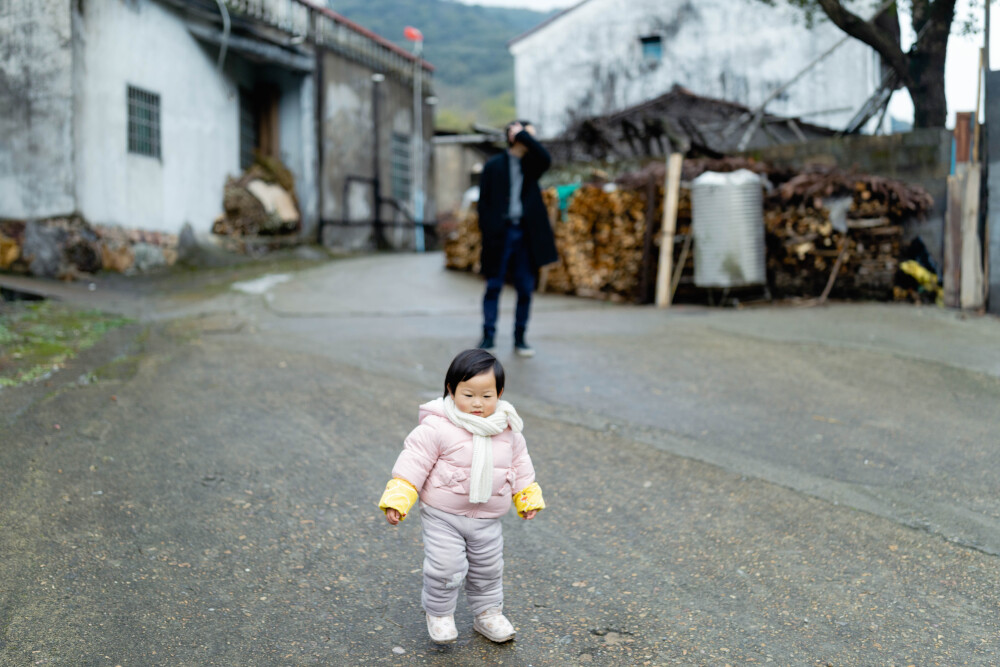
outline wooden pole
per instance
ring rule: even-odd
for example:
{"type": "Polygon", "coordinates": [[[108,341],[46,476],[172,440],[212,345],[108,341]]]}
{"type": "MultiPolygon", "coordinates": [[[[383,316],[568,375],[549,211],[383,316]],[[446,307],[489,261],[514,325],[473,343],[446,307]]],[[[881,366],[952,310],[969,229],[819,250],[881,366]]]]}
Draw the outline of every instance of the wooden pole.
{"type": "Polygon", "coordinates": [[[961,269],[960,288],[960,304],[962,309],[979,310],[984,306],[983,271],[983,255],[979,235],[979,215],[981,191],[981,169],[977,163],[970,166],[965,186],[961,221],[962,229],[961,269]]]}
{"type": "Polygon", "coordinates": [[[672,274],[672,268],[674,239],[679,200],[679,190],[683,160],[683,153],[671,153],[667,161],[664,213],[662,225],[660,251],[656,285],[656,303],[659,308],[667,308],[672,303],[670,285],[672,274]]]}
{"type": "Polygon", "coordinates": [[[678,288],[691,247],[693,239],[693,236],[690,229],[688,233],[685,237],[678,263],[674,270],[670,290],[670,296],[671,302],[678,288]]]}

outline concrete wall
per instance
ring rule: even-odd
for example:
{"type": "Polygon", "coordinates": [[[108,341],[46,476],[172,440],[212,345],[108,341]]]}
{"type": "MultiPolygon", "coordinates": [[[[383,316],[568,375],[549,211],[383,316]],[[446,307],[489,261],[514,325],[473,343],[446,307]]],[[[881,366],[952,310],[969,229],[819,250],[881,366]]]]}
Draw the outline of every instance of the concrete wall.
{"type": "Polygon", "coordinates": [[[44,217],[70,213],[76,210],[73,153],[73,59],[70,3],[65,0],[9,0],[0,3],[0,218],[44,217]]]}
{"type": "MultiPolygon", "coordinates": [[[[374,176],[375,127],[377,123],[379,147],[378,174],[382,197],[392,197],[391,141],[393,132],[411,137],[413,130],[413,90],[409,81],[390,76],[377,85],[372,79],[374,70],[327,51],[322,58],[323,91],[321,132],[322,158],[321,172],[322,194],[322,218],[327,221],[344,221],[346,213],[350,222],[368,222],[375,218],[372,186],[356,182],[348,191],[349,206],[345,207],[344,185],[349,175],[369,179],[374,176]],[[373,120],[373,86],[378,86],[378,120],[373,120]]],[[[353,250],[367,248],[372,228],[365,226],[350,228],[330,226],[324,230],[324,243],[332,247],[353,250]]],[[[432,107],[424,105],[424,176],[426,193],[434,193],[432,134],[433,130],[432,107]]],[[[396,248],[413,248],[413,229],[386,230],[387,240],[396,248]]],[[[432,220],[435,214],[434,197],[428,195],[424,210],[424,220],[432,220]]],[[[391,205],[383,205],[379,214],[383,220],[391,221],[396,215],[391,205]]],[[[400,202],[407,211],[413,210],[410,201],[400,202]]],[[[433,93],[425,86],[426,97],[433,93]]]]}
{"type": "Polygon", "coordinates": [[[460,208],[464,193],[472,184],[471,175],[476,164],[481,167],[490,158],[474,145],[473,146],[457,143],[443,143],[434,145],[436,186],[435,190],[435,198],[439,213],[454,213],[460,208]]]}
{"type": "Polygon", "coordinates": [[[220,213],[225,176],[239,173],[238,97],[235,85],[215,70],[215,56],[190,35],[177,14],[151,0],[94,1],[75,4],[84,11],[75,15],[76,35],[82,57],[78,59],[75,75],[79,81],[76,105],[76,154],[77,194],[81,212],[91,222],[176,232],[188,221],[197,231],[210,231],[213,219],[220,213]],[[127,152],[127,88],[130,84],[160,95],[162,157],[158,159],[127,152]]]}
{"type": "MultiPolygon", "coordinates": [[[[510,48],[515,60],[515,87],[518,116],[535,121],[542,136],[553,137],[565,129],[571,116],[594,116],[619,110],[666,93],[676,83],[698,94],[755,106],[844,36],[828,23],[809,31],[801,24],[801,15],[781,3],[772,9],[755,0],[590,0],[546,26],[514,43],[510,48]],[[662,37],[663,59],[657,63],[644,62],[640,37],[654,35],[662,37]]],[[[879,77],[877,58],[873,51],[856,40],[850,40],[767,107],[774,114],[790,116],[808,115],[808,121],[832,127],[842,127],[875,89],[879,77]],[[813,114],[838,109],[837,113],[813,114]]]]}
{"type": "Polygon", "coordinates": [[[934,198],[934,207],[924,221],[913,221],[906,230],[906,239],[921,236],[939,266],[943,266],[944,223],[947,206],[947,180],[951,166],[952,132],[944,129],[930,129],[885,136],[855,136],[772,147],[748,152],[751,156],[771,164],[795,167],[811,164],[834,166],[892,178],[923,187],[934,198]]]}

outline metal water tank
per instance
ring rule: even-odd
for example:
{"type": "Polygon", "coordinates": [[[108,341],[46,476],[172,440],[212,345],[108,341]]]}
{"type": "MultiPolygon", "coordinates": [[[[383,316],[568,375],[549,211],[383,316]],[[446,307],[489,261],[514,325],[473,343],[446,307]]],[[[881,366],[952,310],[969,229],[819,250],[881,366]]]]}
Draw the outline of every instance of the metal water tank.
{"type": "Polygon", "coordinates": [[[706,172],[694,180],[692,186],[692,207],[695,265],[695,285],[699,287],[731,287],[762,284],[766,283],[762,185],[759,175],[745,169],[728,173],[706,172]]]}

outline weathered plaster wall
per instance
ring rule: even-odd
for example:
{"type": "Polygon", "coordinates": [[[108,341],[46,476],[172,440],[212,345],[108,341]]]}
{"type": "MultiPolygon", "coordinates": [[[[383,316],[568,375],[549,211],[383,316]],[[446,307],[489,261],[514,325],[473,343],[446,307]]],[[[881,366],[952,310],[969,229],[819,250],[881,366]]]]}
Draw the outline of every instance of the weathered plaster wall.
{"type": "Polygon", "coordinates": [[[464,194],[472,184],[472,171],[477,164],[482,167],[489,158],[475,147],[456,143],[446,143],[434,145],[435,163],[435,176],[436,180],[435,197],[439,212],[443,214],[456,212],[460,208],[464,194]]]}
{"type": "MultiPolygon", "coordinates": [[[[828,23],[808,32],[796,19],[799,15],[787,7],[768,8],[757,0],[591,0],[510,46],[515,59],[515,87],[518,115],[535,121],[542,136],[552,137],[564,130],[572,115],[592,116],[619,110],[666,93],[676,83],[698,94],[727,100],[755,106],[844,36],[828,23]],[[664,56],[660,63],[643,62],[640,36],[661,36],[664,56]]],[[[807,115],[809,121],[833,127],[844,126],[877,85],[878,69],[875,53],[857,41],[850,40],[804,78],[768,105],[768,110],[778,115],[807,115]],[[812,114],[839,109],[836,113],[812,114]]]]}
{"type": "Polygon", "coordinates": [[[77,209],[73,163],[73,60],[70,3],[65,0],[8,0],[0,3],[0,218],[19,218],[42,217],[71,213],[77,209]]]}
{"type": "Polygon", "coordinates": [[[235,86],[215,69],[215,57],[192,37],[176,14],[151,0],[79,3],[84,12],[75,15],[81,54],[75,73],[78,78],[76,163],[78,200],[82,214],[93,222],[176,232],[188,221],[197,231],[208,231],[220,211],[225,176],[239,172],[238,99],[235,86]],[[127,152],[127,86],[131,84],[160,95],[162,159],[127,152]]]}
{"type": "MultiPolygon", "coordinates": [[[[391,139],[393,132],[411,137],[413,129],[413,90],[409,82],[387,76],[381,83],[375,84],[372,79],[374,71],[331,52],[323,55],[322,172],[322,218],[329,221],[343,221],[346,209],[348,221],[364,222],[373,220],[375,215],[372,186],[365,183],[355,183],[348,190],[349,207],[344,206],[344,185],[349,175],[371,179],[375,172],[375,127],[377,123],[379,148],[378,172],[382,197],[392,197],[391,139]],[[379,86],[378,119],[373,119],[373,86],[379,86]]],[[[372,231],[368,226],[349,228],[328,226],[324,233],[324,244],[348,250],[366,248],[372,231]]],[[[433,122],[432,107],[424,105],[424,158],[425,192],[433,193],[434,181],[431,171],[433,122]]],[[[385,235],[394,247],[413,247],[413,229],[387,230],[385,235]]],[[[428,195],[425,207],[425,220],[432,220],[435,213],[433,197],[428,195]]],[[[379,212],[383,220],[391,221],[395,214],[393,208],[385,203],[379,212]]],[[[410,201],[400,202],[407,211],[412,210],[410,201]]]]}

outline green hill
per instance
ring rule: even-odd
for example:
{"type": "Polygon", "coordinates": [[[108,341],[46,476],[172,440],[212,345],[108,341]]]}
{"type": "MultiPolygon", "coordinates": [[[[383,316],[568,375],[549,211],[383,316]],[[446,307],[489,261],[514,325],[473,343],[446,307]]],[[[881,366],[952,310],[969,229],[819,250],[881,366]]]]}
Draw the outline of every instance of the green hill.
{"type": "Polygon", "coordinates": [[[554,13],[459,4],[450,0],[331,0],[329,7],[353,21],[410,50],[413,46],[403,38],[403,29],[409,25],[420,28],[425,38],[425,58],[435,66],[435,89],[440,102],[436,115],[438,126],[463,130],[473,121],[496,125],[504,124],[514,115],[513,78],[513,60],[506,48],[507,41],[539,24],[554,13]]]}

